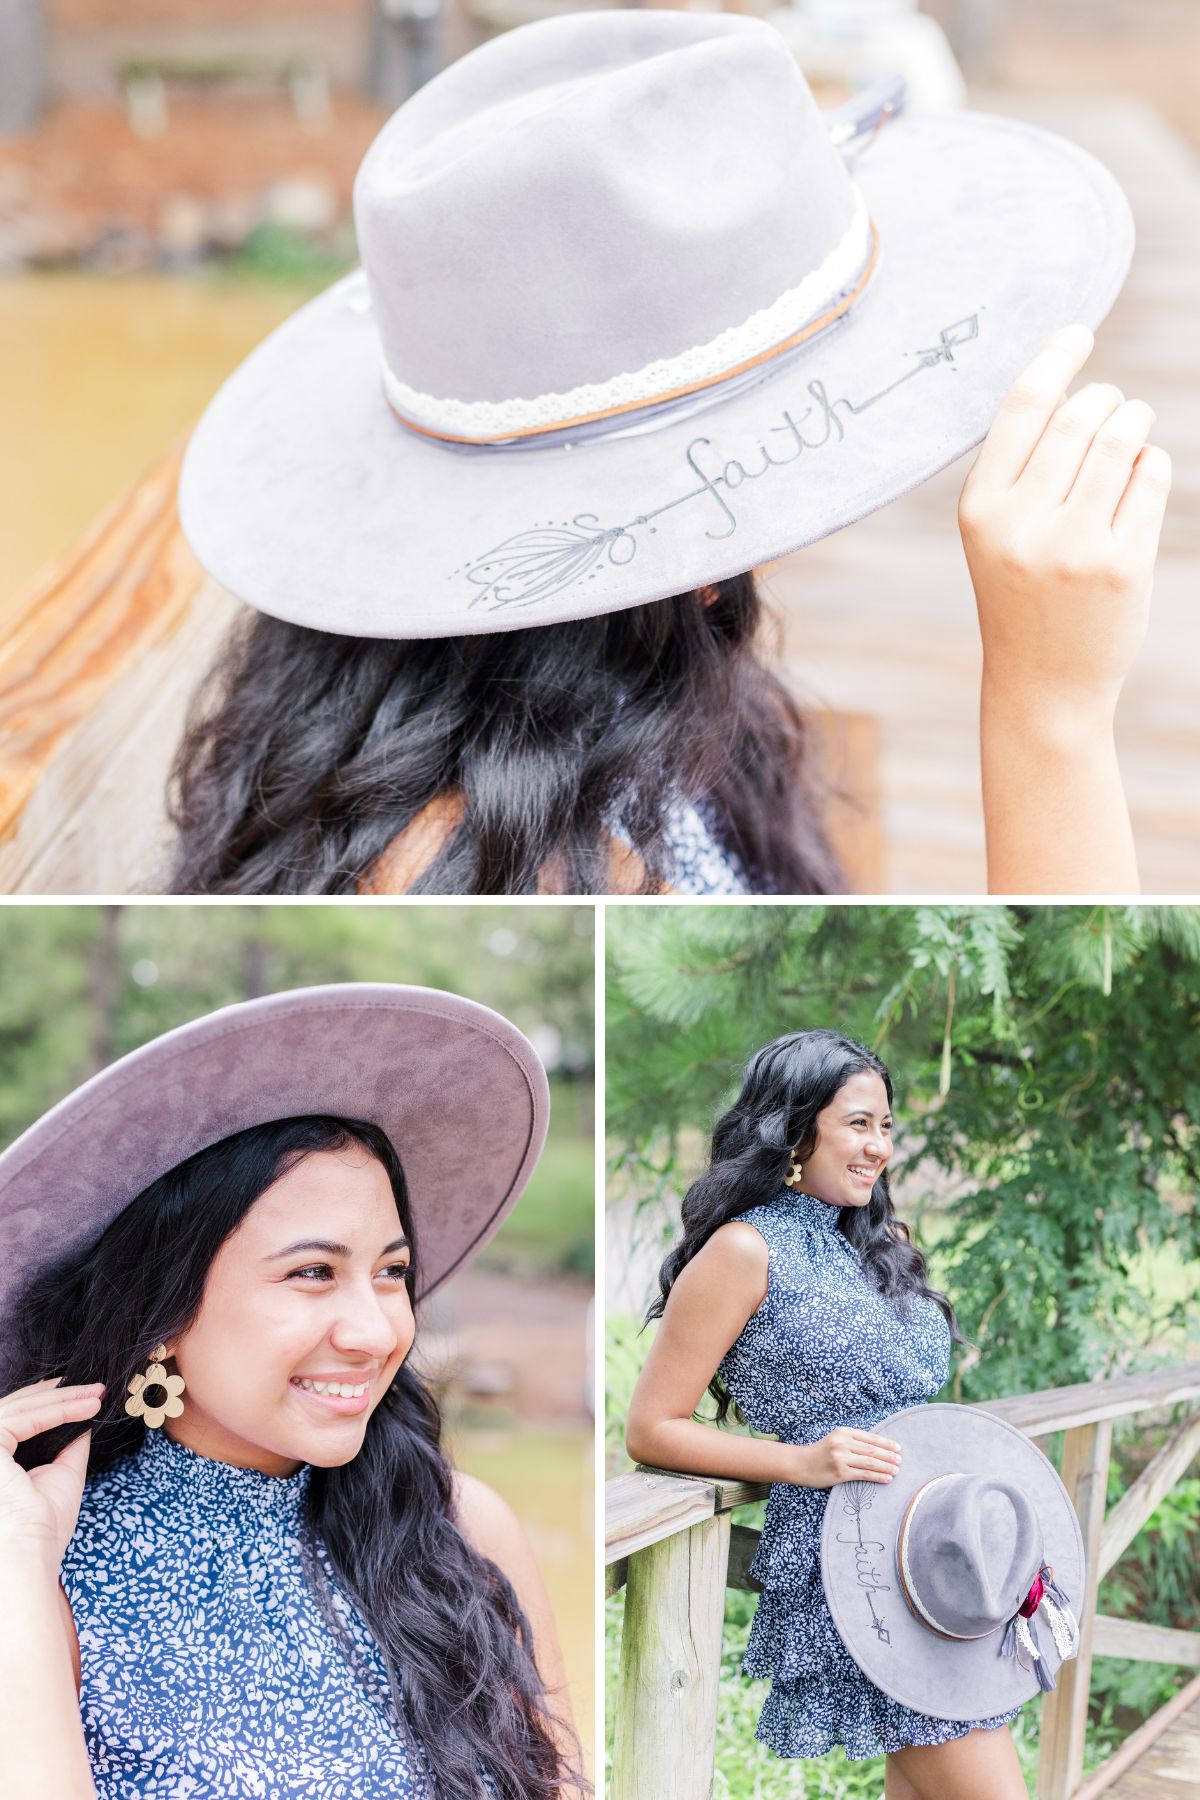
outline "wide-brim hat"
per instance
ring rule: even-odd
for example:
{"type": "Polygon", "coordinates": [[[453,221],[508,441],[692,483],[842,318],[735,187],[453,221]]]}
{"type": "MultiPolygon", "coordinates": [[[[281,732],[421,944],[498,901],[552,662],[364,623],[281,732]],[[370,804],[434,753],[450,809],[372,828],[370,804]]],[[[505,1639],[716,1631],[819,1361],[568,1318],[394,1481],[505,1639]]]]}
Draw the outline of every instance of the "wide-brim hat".
{"type": "MultiPolygon", "coordinates": [[[[9,1316],[15,1295],[46,1265],[74,1249],[83,1252],[146,1187],[184,1159],[242,1129],[291,1116],[326,1113],[372,1123],[387,1133],[404,1167],[417,1249],[416,1298],[429,1296],[493,1235],[518,1199],[544,1145],[549,1113],[548,1083],[540,1056],[519,1029],[490,1008],[453,993],[400,984],[337,984],[281,992],[224,1008],[160,1035],[94,1075],[42,1116],[0,1154],[0,1321],[9,1316]]],[[[7,1350],[0,1325],[0,1368],[7,1350]]]]}
{"type": "Polygon", "coordinates": [[[1083,1535],[1069,1497],[1054,1467],[1033,1442],[1007,1423],[973,1407],[928,1403],[893,1414],[871,1429],[901,1445],[901,1471],[887,1483],[852,1481],[832,1487],[823,1517],[821,1549],[823,1587],[835,1625],[854,1661],[882,1692],[915,1711],[953,1720],[990,1718],[1009,1711],[1052,1685],[1061,1662],[1076,1652],[1085,1591],[1083,1535]]]}
{"type": "Polygon", "coordinates": [[[367,153],[354,192],[362,267],[306,306],[263,343],[221,388],[192,436],[180,483],[181,524],[198,558],[226,589],[264,611],[323,631],[389,638],[471,634],[583,618],[702,587],[799,548],[903,495],[982,441],[1012,380],[1057,327],[1101,322],[1117,295],[1132,255],[1132,216],[1117,183],[1095,159],[1064,139],[1014,120],[971,113],[893,117],[881,106],[869,132],[822,115],[779,32],[747,16],[616,10],[558,17],[503,34],[449,67],[398,109],[367,153]]]}

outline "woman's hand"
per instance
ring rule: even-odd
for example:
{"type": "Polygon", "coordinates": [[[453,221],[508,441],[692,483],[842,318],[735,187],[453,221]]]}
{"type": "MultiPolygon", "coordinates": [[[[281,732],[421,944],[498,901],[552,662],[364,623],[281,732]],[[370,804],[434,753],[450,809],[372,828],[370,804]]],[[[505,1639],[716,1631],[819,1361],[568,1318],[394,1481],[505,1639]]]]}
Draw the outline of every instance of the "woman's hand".
{"type": "Polygon", "coordinates": [[[27,1472],[13,1458],[18,1445],[50,1429],[94,1416],[103,1394],[103,1383],[60,1387],[56,1377],[24,1387],[0,1399],[0,1552],[33,1550],[52,1563],[55,1577],[77,1520],[90,1446],[90,1430],[72,1441],[49,1463],[27,1472]]]}
{"type": "Polygon", "coordinates": [[[1066,389],[1091,353],[1092,332],[1080,325],[1055,334],[1013,385],[967,479],[959,504],[959,523],[975,592],[983,646],[981,746],[989,892],[1136,892],[1136,859],[1113,741],[1113,716],[1123,682],[1146,634],[1154,566],[1171,478],[1168,454],[1147,442],[1155,417],[1149,406],[1106,384],[1088,383],[1068,398],[1066,389]]]}
{"type": "Polygon", "coordinates": [[[1147,443],[1156,416],[1143,400],[1127,400],[1115,386],[1089,382],[1068,398],[1065,390],[1087,359],[1093,344],[1091,331],[1077,325],[1055,335],[1017,380],[1005,400],[962,491],[958,518],[976,596],[984,651],[985,678],[1051,708],[1114,708],[1120,688],[1145,636],[1154,566],[1170,481],[1168,453],[1147,443]]]}
{"type": "Polygon", "coordinates": [[[877,1434],[848,1427],[840,1427],[810,1445],[795,1447],[794,1454],[797,1460],[797,1473],[790,1478],[798,1485],[826,1488],[851,1479],[887,1483],[898,1472],[901,1460],[900,1444],[877,1434]]]}

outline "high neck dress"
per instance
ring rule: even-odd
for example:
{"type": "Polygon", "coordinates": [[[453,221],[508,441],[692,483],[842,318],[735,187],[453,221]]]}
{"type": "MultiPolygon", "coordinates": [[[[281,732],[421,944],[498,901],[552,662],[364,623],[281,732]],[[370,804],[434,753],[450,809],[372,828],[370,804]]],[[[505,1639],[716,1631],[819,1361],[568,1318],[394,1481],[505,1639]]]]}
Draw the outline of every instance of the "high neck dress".
{"type": "Polygon", "coordinates": [[[82,1670],[80,1707],[98,1800],[385,1800],[424,1800],[428,1792],[423,1755],[394,1710],[381,1651],[354,1607],[335,1591],[333,1605],[349,1636],[357,1673],[301,1574],[299,1527],[311,1470],[276,1478],[202,1457],[149,1429],[140,1451],[86,1484],[77,1527],[62,1563],[62,1579],[78,1629],[82,1670]]]}
{"type": "MultiPolygon", "coordinates": [[[[775,1200],[738,1216],[760,1233],[768,1247],[768,1293],[720,1364],[721,1378],[754,1429],[793,1445],[810,1444],[841,1426],[873,1431],[888,1414],[933,1398],[947,1379],[951,1339],[945,1317],[931,1298],[913,1298],[906,1312],[880,1295],[867,1279],[858,1255],[839,1228],[840,1208],[783,1186],[775,1200]]],[[[868,1679],[848,1653],[830,1615],[821,1580],[820,1545],[822,1518],[830,1490],[776,1482],[771,1488],[761,1540],[750,1573],[763,1585],[743,1665],[746,1675],[774,1678],[756,1733],[780,1757],[817,1757],[842,1744],[851,1760],[867,1758],[913,1745],[932,1745],[1009,1722],[1020,1710],[972,1721],[949,1721],[912,1711],[886,1695],[868,1679]]]]}

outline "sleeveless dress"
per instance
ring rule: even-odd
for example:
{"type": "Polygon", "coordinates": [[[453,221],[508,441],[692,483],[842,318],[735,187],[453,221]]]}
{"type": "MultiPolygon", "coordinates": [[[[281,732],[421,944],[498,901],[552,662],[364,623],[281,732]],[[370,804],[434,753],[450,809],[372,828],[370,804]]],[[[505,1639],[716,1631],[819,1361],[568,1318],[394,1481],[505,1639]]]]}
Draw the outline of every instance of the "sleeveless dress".
{"type": "MultiPolygon", "coordinates": [[[[950,1330],[936,1302],[916,1297],[904,1314],[869,1284],[857,1253],[839,1229],[840,1208],[784,1186],[775,1200],[738,1216],[762,1235],[769,1252],[768,1294],[720,1364],[721,1379],[754,1429],[794,1445],[813,1443],[841,1425],[871,1431],[892,1412],[933,1398],[948,1378],[950,1330]]],[[[1021,1709],[979,1720],[949,1721],[913,1711],[884,1694],[859,1668],[842,1643],[825,1600],[820,1571],[820,1530],[829,1490],[776,1482],[771,1488],[761,1540],[750,1573],[763,1585],[742,1669],[751,1677],[774,1677],[755,1735],[781,1757],[820,1757],[840,1743],[849,1759],[864,1759],[914,1745],[933,1745],[1012,1721],[1021,1709]]]]}
{"type": "Polygon", "coordinates": [[[80,1708],[98,1800],[367,1800],[423,1800],[429,1795],[423,1754],[405,1728],[398,1734],[383,1657],[356,1609],[336,1590],[332,1602],[352,1641],[361,1672],[352,1669],[302,1575],[298,1529],[310,1474],[307,1465],[288,1478],[272,1477],[203,1457],[149,1429],[138,1452],[86,1484],[77,1527],[63,1559],[62,1579],[78,1629],[82,1670],[80,1708]]]}

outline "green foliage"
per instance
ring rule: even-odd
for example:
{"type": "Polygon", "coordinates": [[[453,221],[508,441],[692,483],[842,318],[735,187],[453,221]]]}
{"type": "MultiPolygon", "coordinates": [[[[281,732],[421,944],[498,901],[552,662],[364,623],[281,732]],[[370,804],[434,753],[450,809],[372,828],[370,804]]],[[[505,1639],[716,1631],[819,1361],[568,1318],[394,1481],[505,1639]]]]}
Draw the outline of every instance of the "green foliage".
{"type": "Polygon", "coordinates": [[[254,226],[242,244],[222,259],[219,268],[221,279],[234,277],[251,279],[259,282],[302,287],[307,298],[350,271],[356,260],[353,238],[348,230],[339,231],[331,238],[322,238],[277,220],[263,220],[254,226]]]}
{"type": "Polygon", "coordinates": [[[1200,908],[1087,906],[811,907],[609,908],[607,1108],[612,1168],[643,1204],[674,1199],[696,1172],[701,1137],[736,1091],[745,1057],[776,1034],[817,1024],[841,1029],[886,1057],[896,1082],[898,1123],[892,1193],[901,1217],[920,1209],[930,1187],[954,1193],[939,1264],[966,1331],[977,1347],[960,1362],[954,1396],[968,1400],[1090,1378],[1179,1354],[1180,1338],[1196,1330],[1200,1089],[1200,908]],[[1130,1290],[1134,1257],[1168,1245],[1191,1275],[1182,1294],[1157,1307],[1130,1290]]]}
{"type": "Polygon", "coordinates": [[[591,1272],[594,1229],[593,1062],[593,913],[590,907],[275,905],[236,906],[191,904],[179,906],[6,907],[0,944],[0,1146],[95,1070],[167,1029],[226,1004],[271,991],[336,981],[399,981],[465,993],[507,1015],[535,1040],[552,1069],[551,1139],[526,1196],[486,1254],[504,1264],[591,1272]]]}

